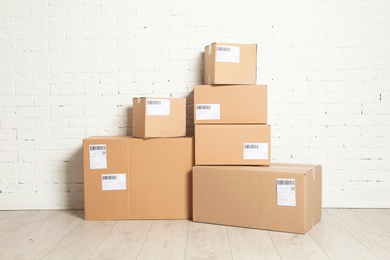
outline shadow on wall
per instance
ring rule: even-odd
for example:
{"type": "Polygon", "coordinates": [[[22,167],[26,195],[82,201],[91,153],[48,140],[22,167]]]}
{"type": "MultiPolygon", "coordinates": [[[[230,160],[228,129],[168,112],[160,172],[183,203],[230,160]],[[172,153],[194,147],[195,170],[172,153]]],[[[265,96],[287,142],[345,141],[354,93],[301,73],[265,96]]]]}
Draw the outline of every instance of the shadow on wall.
{"type": "Polygon", "coordinates": [[[82,209],[84,205],[84,189],[83,166],[83,151],[82,147],[77,149],[67,161],[68,165],[67,174],[68,192],[66,196],[65,206],[70,209],[82,209]]]}

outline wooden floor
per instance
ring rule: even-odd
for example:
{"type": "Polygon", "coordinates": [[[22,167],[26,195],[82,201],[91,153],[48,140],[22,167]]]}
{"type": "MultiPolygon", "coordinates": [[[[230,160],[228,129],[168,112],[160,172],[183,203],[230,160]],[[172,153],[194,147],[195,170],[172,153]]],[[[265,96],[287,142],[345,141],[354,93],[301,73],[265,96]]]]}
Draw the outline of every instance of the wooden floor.
{"type": "Polygon", "coordinates": [[[322,220],[305,235],[206,224],[182,220],[168,220],[142,221],[138,220],[118,221],[83,221],[83,211],[77,210],[51,211],[0,211],[0,259],[8,260],[13,259],[151,259],[287,259],[346,259],[350,260],[363,259],[390,259],[390,209],[324,209],[322,220]]]}

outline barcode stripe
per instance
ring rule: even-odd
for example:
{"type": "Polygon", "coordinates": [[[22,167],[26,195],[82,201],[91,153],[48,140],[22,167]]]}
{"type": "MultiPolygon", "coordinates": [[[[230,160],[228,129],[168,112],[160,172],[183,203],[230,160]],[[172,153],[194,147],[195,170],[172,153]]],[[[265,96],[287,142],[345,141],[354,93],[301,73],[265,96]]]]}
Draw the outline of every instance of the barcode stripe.
{"type": "Polygon", "coordinates": [[[198,105],[196,106],[197,110],[211,110],[211,106],[209,105],[198,105]]]}
{"type": "Polygon", "coordinates": [[[277,180],[277,185],[295,185],[295,180],[277,180]]]}
{"type": "Polygon", "coordinates": [[[113,176],[102,176],[102,179],[105,180],[113,180],[117,179],[115,175],[113,176]]]}
{"type": "Polygon", "coordinates": [[[217,47],[217,51],[230,52],[231,52],[231,48],[229,47],[217,47]]]}
{"type": "Polygon", "coordinates": [[[147,103],[149,105],[161,105],[162,104],[160,100],[148,100],[147,103]]]}
{"type": "Polygon", "coordinates": [[[90,150],[106,150],[106,146],[102,145],[92,145],[94,146],[90,146],[90,150]]]}
{"type": "Polygon", "coordinates": [[[244,145],[244,149],[259,149],[259,145],[251,144],[246,144],[248,145],[244,145]]]}

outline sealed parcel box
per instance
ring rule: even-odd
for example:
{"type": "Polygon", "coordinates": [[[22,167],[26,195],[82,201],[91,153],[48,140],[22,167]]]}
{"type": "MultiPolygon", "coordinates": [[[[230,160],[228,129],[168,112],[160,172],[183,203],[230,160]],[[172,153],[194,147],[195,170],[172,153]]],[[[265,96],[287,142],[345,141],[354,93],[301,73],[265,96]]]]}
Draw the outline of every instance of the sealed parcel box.
{"type": "Polygon", "coordinates": [[[193,221],[261,229],[304,234],[321,219],[322,211],[322,167],[318,165],[296,165],[288,164],[267,167],[261,166],[193,166],[193,221]]]}
{"type": "Polygon", "coordinates": [[[85,220],[94,220],[137,219],[190,219],[192,215],[192,167],[194,163],[194,150],[193,137],[144,139],[128,137],[91,137],[84,140],[84,183],[85,205],[85,220]]]}
{"type": "Polygon", "coordinates": [[[165,137],[181,137],[186,136],[186,98],[133,98],[133,103],[132,136],[142,138],[165,137]]]}
{"type": "Polygon", "coordinates": [[[214,43],[205,47],[205,71],[204,80],[205,84],[256,84],[257,66],[257,44],[243,44],[221,43],[214,43]]]}
{"type": "Polygon", "coordinates": [[[267,85],[220,85],[216,86],[206,85],[196,85],[194,88],[194,124],[267,124],[267,85]]]}
{"type": "Polygon", "coordinates": [[[195,165],[270,165],[270,126],[257,124],[249,125],[243,125],[237,124],[235,125],[195,125],[195,165]]]}
{"type": "Polygon", "coordinates": [[[129,169],[131,177],[130,186],[131,195],[130,202],[130,207],[132,219],[191,219],[192,215],[192,167],[194,164],[194,137],[180,137],[178,138],[166,138],[144,139],[134,138],[129,140],[129,169]]]}
{"type": "Polygon", "coordinates": [[[129,153],[128,143],[129,137],[91,137],[83,140],[84,151],[84,198],[85,220],[92,220],[127,219],[131,219],[130,206],[130,200],[129,153]]]}

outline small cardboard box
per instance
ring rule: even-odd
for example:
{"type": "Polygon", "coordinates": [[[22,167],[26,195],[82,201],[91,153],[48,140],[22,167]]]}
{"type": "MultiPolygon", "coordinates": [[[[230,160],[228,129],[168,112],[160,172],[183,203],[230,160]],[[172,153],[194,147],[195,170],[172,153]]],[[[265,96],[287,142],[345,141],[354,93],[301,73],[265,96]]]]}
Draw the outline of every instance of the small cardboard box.
{"type": "Polygon", "coordinates": [[[195,125],[195,165],[269,165],[270,161],[270,126],[257,124],[249,125],[240,125],[195,125]]]}
{"type": "Polygon", "coordinates": [[[190,219],[192,215],[192,167],[194,163],[194,142],[193,137],[163,138],[145,139],[126,137],[91,137],[84,140],[84,183],[85,205],[85,220],[94,220],[137,219],[190,219]]]}
{"type": "Polygon", "coordinates": [[[194,88],[194,124],[267,124],[267,85],[220,85],[216,86],[206,85],[196,85],[194,88]]]}
{"type": "Polygon", "coordinates": [[[205,67],[204,84],[256,84],[257,66],[257,44],[244,44],[222,43],[214,43],[205,47],[205,67]]]}
{"type": "Polygon", "coordinates": [[[186,136],[186,98],[143,98],[134,98],[133,103],[132,136],[142,138],[167,137],[181,137],[186,136]]]}
{"type": "Polygon", "coordinates": [[[322,167],[318,165],[305,165],[281,164],[274,166],[267,167],[257,166],[193,166],[193,221],[261,229],[304,234],[321,219],[322,211],[322,167]]]}

